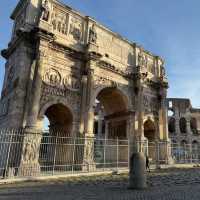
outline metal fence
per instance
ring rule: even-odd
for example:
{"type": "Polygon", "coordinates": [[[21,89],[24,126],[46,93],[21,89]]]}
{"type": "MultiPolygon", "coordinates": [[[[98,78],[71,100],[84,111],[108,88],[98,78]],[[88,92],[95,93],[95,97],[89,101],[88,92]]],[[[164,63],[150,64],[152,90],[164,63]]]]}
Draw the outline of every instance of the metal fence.
{"type": "Polygon", "coordinates": [[[104,171],[115,171],[120,169],[124,169],[128,170],[129,166],[130,151],[139,147],[138,151],[143,151],[149,158],[151,165],[183,163],[200,163],[200,150],[199,146],[186,145],[182,146],[165,142],[135,142],[133,146],[130,146],[129,140],[116,139],[88,138],[79,138],[65,137],[60,133],[52,133],[46,132],[42,134],[41,140],[38,146],[36,154],[37,160],[32,163],[27,161],[26,166],[22,165],[22,156],[24,149],[24,143],[26,135],[23,129],[19,130],[7,130],[0,130],[0,178],[10,178],[26,176],[42,176],[55,175],[104,171]]]}

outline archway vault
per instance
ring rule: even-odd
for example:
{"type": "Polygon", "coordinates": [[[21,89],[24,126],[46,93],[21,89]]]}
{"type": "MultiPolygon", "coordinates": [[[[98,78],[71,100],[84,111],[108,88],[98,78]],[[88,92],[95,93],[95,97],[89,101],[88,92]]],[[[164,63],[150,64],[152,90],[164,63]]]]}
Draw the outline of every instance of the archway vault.
{"type": "Polygon", "coordinates": [[[147,138],[149,142],[155,141],[156,137],[156,129],[155,122],[150,119],[147,119],[144,123],[144,137],[145,137],[147,138]]]}
{"type": "Polygon", "coordinates": [[[119,112],[127,111],[128,109],[128,97],[117,88],[108,87],[101,90],[98,94],[96,98],[101,102],[104,107],[106,114],[109,115],[116,113],[121,113],[119,112]]]}
{"type": "Polygon", "coordinates": [[[99,112],[99,108],[101,108],[101,114],[103,109],[104,120],[106,127],[105,133],[107,138],[126,138],[127,136],[127,119],[129,104],[128,96],[118,88],[116,87],[105,87],[107,88],[102,88],[96,95],[96,102],[98,102],[95,108],[95,112],[97,113],[99,112]]]}

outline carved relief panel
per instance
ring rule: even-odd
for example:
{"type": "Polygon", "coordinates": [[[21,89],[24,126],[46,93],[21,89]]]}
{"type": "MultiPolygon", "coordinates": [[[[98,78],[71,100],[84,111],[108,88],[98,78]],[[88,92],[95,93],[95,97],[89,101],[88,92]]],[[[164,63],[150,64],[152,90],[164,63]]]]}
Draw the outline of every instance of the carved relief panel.
{"type": "Polygon", "coordinates": [[[24,140],[23,152],[22,159],[23,164],[28,163],[38,163],[39,155],[40,146],[41,136],[40,136],[36,134],[29,134],[31,135],[27,135],[24,140]]]}
{"type": "Polygon", "coordinates": [[[83,41],[84,24],[84,21],[81,19],[75,16],[71,16],[70,21],[69,30],[70,38],[76,41],[76,42],[80,42],[83,41]]]}
{"type": "Polygon", "coordinates": [[[130,71],[132,67],[133,69],[134,63],[134,49],[132,45],[113,34],[97,26],[96,28],[97,34],[97,44],[99,47],[100,53],[103,55],[108,55],[106,56],[106,60],[107,60],[118,69],[121,70],[126,70],[130,71]]]}
{"type": "Polygon", "coordinates": [[[55,86],[60,87],[62,83],[61,80],[61,75],[57,69],[51,68],[46,71],[44,76],[43,79],[45,83],[51,86],[55,86]]]}
{"type": "Polygon", "coordinates": [[[74,74],[67,72],[63,73],[59,72],[62,71],[54,68],[49,68],[49,70],[48,68],[44,74],[43,79],[43,80],[46,84],[50,86],[64,89],[66,88],[70,90],[77,91],[80,89],[80,80],[78,76],[72,75],[74,74]]]}
{"type": "Polygon", "coordinates": [[[54,5],[51,17],[51,22],[53,29],[53,31],[57,31],[59,33],[66,35],[68,34],[68,30],[69,18],[69,14],[65,12],[64,12],[56,7],[54,5]]]}
{"type": "Polygon", "coordinates": [[[43,78],[42,92],[41,101],[41,105],[45,104],[47,102],[51,99],[55,97],[60,98],[64,97],[67,102],[69,102],[70,105],[75,108],[78,108],[80,104],[80,95],[79,90],[81,85],[80,81],[80,77],[78,75],[63,69],[56,68],[50,67],[45,70],[43,78]]]}

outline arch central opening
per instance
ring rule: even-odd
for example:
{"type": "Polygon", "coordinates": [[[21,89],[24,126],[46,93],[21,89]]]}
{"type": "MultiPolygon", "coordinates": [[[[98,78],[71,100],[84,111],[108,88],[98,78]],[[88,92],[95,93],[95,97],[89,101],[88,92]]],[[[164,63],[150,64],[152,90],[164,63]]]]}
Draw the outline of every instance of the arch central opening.
{"type": "Polygon", "coordinates": [[[115,138],[123,139],[127,137],[127,116],[128,104],[126,96],[118,89],[116,88],[106,88],[99,92],[99,93],[96,98],[95,103],[95,117],[94,132],[95,136],[100,137],[104,137],[110,139],[117,139],[115,138]]]}
{"type": "Polygon", "coordinates": [[[148,119],[144,124],[144,136],[147,140],[147,154],[151,161],[155,161],[156,159],[156,150],[155,141],[156,131],[154,122],[152,120],[148,119]]]}
{"type": "Polygon", "coordinates": [[[144,135],[146,139],[147,137],[148,142],[153,142],[155,139],[155,127],[154,123],[150,120],[147,120],[144,124],[144,135]]]}

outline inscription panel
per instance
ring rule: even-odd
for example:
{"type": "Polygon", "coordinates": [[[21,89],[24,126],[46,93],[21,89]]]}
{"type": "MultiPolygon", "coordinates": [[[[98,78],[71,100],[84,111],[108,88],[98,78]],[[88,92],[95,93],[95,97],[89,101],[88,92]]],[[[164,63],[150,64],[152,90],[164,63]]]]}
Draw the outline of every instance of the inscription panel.
{"type": "Polygon", "coordinates": [[[134,64],[134,48],[127,42],[126,42],[120,38],[111,33],[110,33],[102,28],[97,26],[96,28],[97,34],[97,44],[99,47],[100,52],[104,55],[107,54],[108,54],[109,60],[113,62],[113,64],[119,67],[120,68],[125,68],[129,66],[133,66],[134,64]]]}

